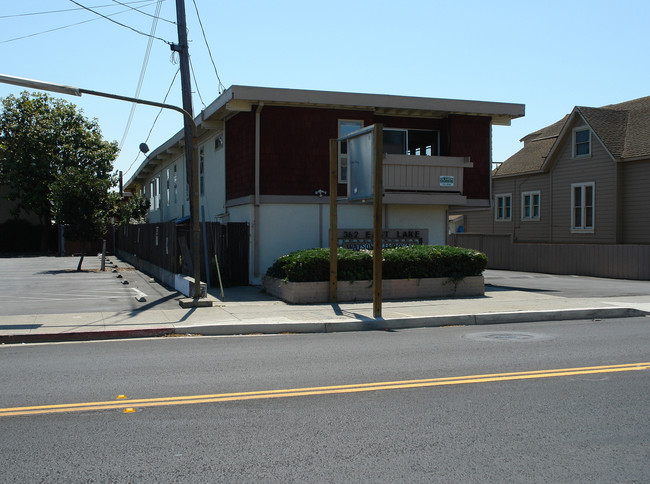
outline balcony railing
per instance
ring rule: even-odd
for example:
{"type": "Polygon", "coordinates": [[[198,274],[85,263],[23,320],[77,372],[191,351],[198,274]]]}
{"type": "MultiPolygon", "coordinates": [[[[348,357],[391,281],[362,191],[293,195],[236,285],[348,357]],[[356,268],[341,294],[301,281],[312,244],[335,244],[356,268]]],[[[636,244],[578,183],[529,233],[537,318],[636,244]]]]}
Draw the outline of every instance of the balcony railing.
{"type": "Polygon", "coordinates": [[[385,192],[408,192],[453,193],[461,194],[463,185],[463,169],[474,167],[467,157],[430,156],[396,155],[386,155],[384,159],[383,172],[383,183],[385,192]]]}

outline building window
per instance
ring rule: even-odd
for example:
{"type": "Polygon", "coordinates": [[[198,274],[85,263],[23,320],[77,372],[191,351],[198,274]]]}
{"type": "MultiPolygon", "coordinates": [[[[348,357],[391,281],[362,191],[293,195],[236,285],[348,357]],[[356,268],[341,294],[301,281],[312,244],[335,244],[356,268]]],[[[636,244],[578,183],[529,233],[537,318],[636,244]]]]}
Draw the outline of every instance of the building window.
{"type": "Polygon", "coordinates": [[[178,200],[178,186],[177,171],[177,167],[175,164],[173,167],[173,186],[174,200],[174,204],[177,204],[178,200]]]}
{"type": "MultiPolygon", "coordinates": [[[[338,144],[338,173],[339,183],[347,183],[347,170],[348,166],[347,147],[347,141],[340,141],[338,144]]],[[[338,131],[338,136],[341,137],[363,128],[363,121],[357,120],[339,120],[338,131]]]]}
{"type": "Polygon", "coordinates": [[[169,206],[170,204],[170,170],[168,167],[166,170],[166,205],[169,206]]]}
{"type": "Polygon", "coordinates": [[[595,182],[589,182],[587,183],[577,183],[571,185],[571,204],[572,208],[571,221],[571,227],[572,231],[581,232],[594,232],[595,206],[595,182]]]}
{"type": "Polygon", "coordinates": [[[540,191],[532,191],[530,192],[522,192],[521,219],[524,220],[540,220],[540,191]]]}
{"type": "Polygon", "coordinates": [[[216,151],[222,148],[223,146],[223,135],[219,135],[221,136],[217,136],[214,141],[214,150],[216,151]]]}
{"type": "Polygon", "coordinates": [[[154,211],[159,209],[160,203],[160,177],[155,177],[150,183],[150,210],[154,211]]]}
{"type": "Polygon", "coordinates": [[[591,155],[590,130],[587,128],[581,127],[583,128],[575,128],[573,131],[573,158],[585,157],[589,157],[591,155]]]}
{"type": "Polygon", "coordinates": [[[439,132],[431,130],[385,128],[383,134],[383,142],[384,152],[388,154],[403,154],[417,156],[435,156],[439,155],[439,132]]]}
{"type": "Polygon", "coordinates": [[[511,221],[511,216],[512,198],[511,194],[500,194],[495,197],[496,201],[495,206],[495,220],[500,221],[511,221]]]}
{"type": "Polygon", "coordinates": [[[204,191],[205,186],[204,181],[204,151],[203,146],[200,150],[199,155],[199,179],[200,195],[203,197],[205,189],[204,191]]]}

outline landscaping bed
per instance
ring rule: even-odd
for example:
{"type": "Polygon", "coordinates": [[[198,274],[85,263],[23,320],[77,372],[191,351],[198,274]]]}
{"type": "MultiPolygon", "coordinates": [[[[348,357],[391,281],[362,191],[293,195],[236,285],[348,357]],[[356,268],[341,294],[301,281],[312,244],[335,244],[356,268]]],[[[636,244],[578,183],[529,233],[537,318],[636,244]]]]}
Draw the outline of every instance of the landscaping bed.
{"type": "MultiPolygon", "coordinates": [[[[438,297],[479,296],[484,294],[484,281],[482,273],[487,265],[487,256],[475,250],[445,246],[412,246],[382,250],[382,299],[434,298],[438,297]]],[[[262,285],[269,294],[291,303],[323,303],[329,301],[329,249],[311,249],[294,252],[281,257],[269,268],[262,285]]],[[[372,300],[372,253],[368,251],[354,251],[346,249],[338,249],[337,258],[338,281],[337,288],[337,301],[357,301],[372,300]]]]}

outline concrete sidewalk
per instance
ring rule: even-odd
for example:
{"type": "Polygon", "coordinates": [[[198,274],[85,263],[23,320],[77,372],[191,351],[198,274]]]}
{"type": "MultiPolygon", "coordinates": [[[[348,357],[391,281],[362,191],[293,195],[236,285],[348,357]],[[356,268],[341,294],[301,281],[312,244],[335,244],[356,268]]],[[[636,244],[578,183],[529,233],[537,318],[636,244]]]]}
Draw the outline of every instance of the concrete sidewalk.
{"type": "Polygon", "coordinates": [[[51,314],[6,315],[0,317],[0,343],[21,343],[45,341],[65,341],[187,334],[213,335],[305,333],[392,329],[454,325],[469,325],[577,319],[599,319],[650,315],[650,295],[604,297],[563,297],[551,291],[520,290],[490,285],[490,277],[486,274],[486,291],[484,297],[397,301],[385,301],[382,307],[382,318],[372,318],[372,302],[307,305],[290,305],[269,296],[256,287],[226,288],[225,301],[217,298],[218,290],[211,290],[209,297],[213,299],[213,307],[183,309],[179,307],[157,309],[153,304],[149,308],[123,311],[74,312],[51,314]]]}

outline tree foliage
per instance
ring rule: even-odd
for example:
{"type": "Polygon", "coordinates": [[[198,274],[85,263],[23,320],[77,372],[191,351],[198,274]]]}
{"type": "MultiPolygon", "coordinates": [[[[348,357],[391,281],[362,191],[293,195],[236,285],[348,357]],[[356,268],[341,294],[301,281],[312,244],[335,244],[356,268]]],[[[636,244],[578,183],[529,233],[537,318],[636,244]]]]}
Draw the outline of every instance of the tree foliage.
{"type": "MultiPolygon", "coordinates": [[[[64,100],[54,98],[46,94],[22,92],[18,97],[11,95],[2,99],[2,112],[0,116],[0,181],[10,187],[9,198],[18,201],[18,209],[36,213],[40,218],[42,225],[49,226],[53,218],[53,207],[58,218],[67,213],[65,220],[69,219],[68,207],[71,199],[80,194],[76,190],[59,203],[55,197],[64,195],[64,187],[73,188],[78,177],[78,186],[88,188],[93,197],[97,197],[99,188],[107,190],[113,182],[111,175],[112,164],[118,152],[117,143],[104,141],[97,120],[86,118],[76,106],[64,100]]],[[[94,215],[85,219],[95,219],[94,215]]],[[[64,220],[55,219],[58,223],[64,220]]]]}

